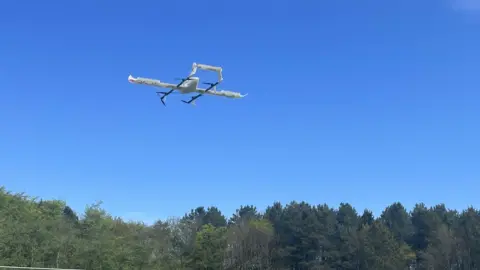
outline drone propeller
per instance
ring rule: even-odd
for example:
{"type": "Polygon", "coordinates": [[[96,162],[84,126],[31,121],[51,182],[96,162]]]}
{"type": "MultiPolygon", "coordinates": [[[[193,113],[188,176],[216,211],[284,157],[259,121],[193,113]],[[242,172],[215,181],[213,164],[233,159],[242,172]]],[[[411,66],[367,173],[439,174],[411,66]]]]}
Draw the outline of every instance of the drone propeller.
{"type": "Polygon", "coordinates": [[[183,82],[189,80],[193,80],[189,77],[185,77],[187,78],[175,78],[174,80],[178,81],[182,81],[183,82]]]}
{"type": "Polygon", "coordinates": [[[206,82],[202,82],[202,84],[206,85],[215,86],[219,84],[219,82],[214,83],[206,82]]]}
{"type": "Polygon", "coordinates": [[[156,91],[157,95],[161,96],[159,95],[165,95],[176,94],[180,94],[178,92],[174,92],[168,91],[170,92],[157,92],[156,91]]]}

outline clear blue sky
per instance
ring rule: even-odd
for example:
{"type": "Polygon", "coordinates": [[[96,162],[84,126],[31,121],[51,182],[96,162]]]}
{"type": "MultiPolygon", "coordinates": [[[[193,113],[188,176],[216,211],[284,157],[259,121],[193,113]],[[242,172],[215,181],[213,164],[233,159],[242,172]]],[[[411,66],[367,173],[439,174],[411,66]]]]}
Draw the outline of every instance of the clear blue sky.
{"type": "Polygon", "coordinates": [[[84,1],[76,5],[68,1],[11,1],[3,1],[0,10],[0,183],[10,190],[44,198],[65,199],[77,212],[99,199],[113,215],[146,220],[182,215],[196,206],[217,206],[228,216],[241,204],[253,204],[263,209],[275,201],[305,200],[314,204],[327,203],[336,208],[340,202],[350,202],[360,211],[367,207],[377,214],[390,203],[400,201],[410,209],[418,201],[430,205],[443,202],[454,209],[480,205],[478,194],[480,179],[480,110],[478,106],[480,77],[480,11],[475,0],[460,6],[449,0],[367,1],[234,1],[216,0],[194,1],[84,1]],[[181,96],[171,96],[165,109],[155,94],[156,89],[127,83],[128,75],[156,78],[169,82],[189,73],[193,61],[224,67],[224,88],[250,94],[242,100],[209,97],[199,98],[197,108],[180,103],[181,96]]]}

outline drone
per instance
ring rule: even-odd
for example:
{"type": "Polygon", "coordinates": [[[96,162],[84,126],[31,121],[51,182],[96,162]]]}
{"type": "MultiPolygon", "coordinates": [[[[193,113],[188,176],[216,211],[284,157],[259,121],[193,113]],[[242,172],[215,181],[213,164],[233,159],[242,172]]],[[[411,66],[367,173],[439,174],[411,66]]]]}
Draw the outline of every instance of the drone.
{"type": "Polygon", "coordinates": [[[193,63],[191,72],[186,78],[176,79],[181,81],[177,84],[166,83],[159,80],[139,77],[136,78],[129,74],[128,81],[131,83],[136,84],[140,84],[157,87],[170,89],[168,92],[160,91],[156,92],[164,106],[166,106],[166,97],[176,91],[181,94],[197,93],[196,95],[191,97],[189,101],[181,100],[183,103],[195,105],[195,100],[206,94],[208,95],[219,96],[238,99],[247,96],[248,94],[243,95],[237,92],[222,90],[217,90],[216,88],[223,80],[221,67],[213,66],[202,64],[193,63]],[[208,82],[202,83],[209,86],[206,88],[198,88],[200,77],[194,77],[198,69],[217,72],[218,76],[217,82],[212,83],[208,82]]]}

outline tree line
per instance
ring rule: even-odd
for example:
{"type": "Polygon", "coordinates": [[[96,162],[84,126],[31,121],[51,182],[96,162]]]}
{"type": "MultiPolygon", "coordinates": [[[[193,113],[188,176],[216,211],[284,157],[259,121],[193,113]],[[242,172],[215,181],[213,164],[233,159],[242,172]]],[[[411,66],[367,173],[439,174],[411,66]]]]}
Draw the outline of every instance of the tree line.
{"type": "Polygon", "coordinates": [[[420,202],[409,212],[398,202],[386,207],[380,216],[375,218],[369,209],[358,213],[352,205],[343,202],[336,209],[326,205],[312,205],[306,202],[274,203],[261,213],[253,206],[241,206],[231,217],[226,218],[217,207],[196,207],[182,217],[156,221],[152,226],[138,222],[128,222],[110,215],[97,204],[88,206],[80,216],[64,202],[56,200],[37,200],[23,194],[11,193],[0,187],[0,265],[112,270],[125,269],[159,270],[190,269],[208,270],[225,269],[279,269],[308,269],[355,270],[450,269],[467,270],[480,269],[480,212],[472,207],[461,211],[447,209],[443,203],[429,208],[420,202]]]}

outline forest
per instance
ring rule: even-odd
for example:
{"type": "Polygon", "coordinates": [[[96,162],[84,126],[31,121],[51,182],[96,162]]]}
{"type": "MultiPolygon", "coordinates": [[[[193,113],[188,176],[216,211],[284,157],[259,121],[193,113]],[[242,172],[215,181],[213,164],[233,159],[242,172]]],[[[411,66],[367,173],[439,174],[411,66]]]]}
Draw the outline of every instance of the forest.
{"type": "Polygon", "coordinates": [[[342,269],[351,270],[370,269],[374,270],[429,269],[480,269],[480,212],[472,207],[460,211],[452,210],[441,204],[429,207],[419,202],[410,212],[399,202],[387,206],[378,218],[368,210],[358,212],[351,204],[343,203],[336,207],[325,205],[312,205],[306,202],[292,202],[285,205],[275,202],[261,213],[252,205],[240,206],[232,216],[226,217],[215,207],[195,207],[183,216],[166,220],[159,220],[152,225],[147,225],[141,222],[128,222],[110,215],[98,204],[88,205],[83,213],[75,213],[64,201],[35,199],[24,194],[12,193],[1,187],[0,192],[0,265],[16,266],[111,270],[126,269],[180,269],[214,270],[219,269],[342,269]]]}

